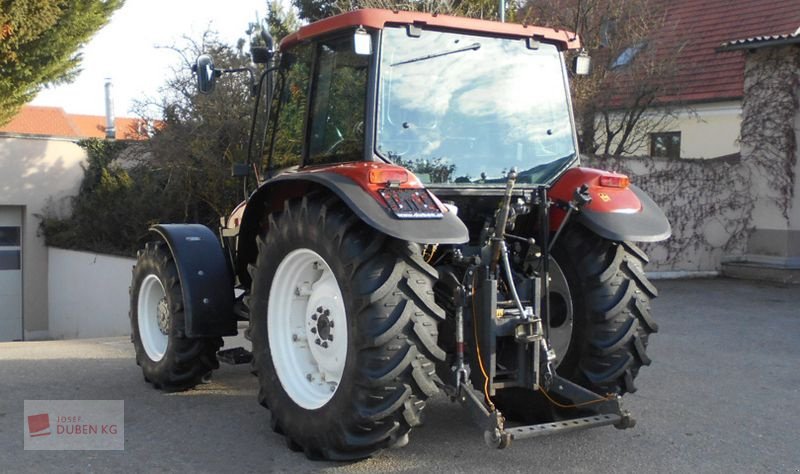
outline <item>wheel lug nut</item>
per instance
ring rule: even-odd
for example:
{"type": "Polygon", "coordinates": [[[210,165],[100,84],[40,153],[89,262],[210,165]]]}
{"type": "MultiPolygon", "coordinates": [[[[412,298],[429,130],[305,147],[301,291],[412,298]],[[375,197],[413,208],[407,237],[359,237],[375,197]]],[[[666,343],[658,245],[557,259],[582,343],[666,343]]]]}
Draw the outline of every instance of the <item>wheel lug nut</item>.
{"type": "Polygon", "coordinates": [[[317,333],[317,329],[314,327],[312,327],[311,330],[312,333],[315,334],[317,333]]]}
{"type": "Polygon", "coordinates": [[[327,348],[328,346],[328,345],[327,341],[323,342],[322,342],[321,346],[324,348],[327,348]]]}
{"type": "Polygon", "coordinates": [[[324,317],[325,316],[329,316],[330,315],[330,311],[327,309],[326,308],[323,312],[324,317]]]}
{"type": "Polygon", "coordinates": [[[329,341],[333,341],[333,336],[331,335],[329,335],[328,338],[329,341]]]}
{"type": "Polygon", "coordinates": [[[334,326],[334,321],[330,320],[332,321],[329,321],[328,326],[331,328],[335,327],[334,326]]]}
{"type": "Polygon", "coordinates": [[[321,306],[319,306],[316,311],[319,313],[322,313],[323,311],[323,307],[321,306]]]}
{"type": "Polygon", "coordinates": [[[321,341],[320,338],[316,338],[315,342],[317,345],[321,345],[321,341]]]}
{"type": "Polygon", "coordinates": [[[317,314],[312,314],[311,317],[312,320],[316,321],[318,318],[317,314]]]}

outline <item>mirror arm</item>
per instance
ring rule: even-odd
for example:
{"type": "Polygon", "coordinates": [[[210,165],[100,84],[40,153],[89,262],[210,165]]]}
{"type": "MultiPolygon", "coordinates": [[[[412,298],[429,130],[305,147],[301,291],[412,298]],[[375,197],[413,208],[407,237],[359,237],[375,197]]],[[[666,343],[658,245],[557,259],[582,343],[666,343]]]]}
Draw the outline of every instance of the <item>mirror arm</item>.
{"type": "Polygon", "coordinates": [[[249,77],[250,86],[250,90],[251,96],[255,97],[257,93],[257,85],[255,81],[255,74],[252,67],[243,67],[241,68],[228,68],[220,70],[215,69],[214,73],[216,77],[220,77],[223,74],[230,73],[247,72],[249,77]]]}

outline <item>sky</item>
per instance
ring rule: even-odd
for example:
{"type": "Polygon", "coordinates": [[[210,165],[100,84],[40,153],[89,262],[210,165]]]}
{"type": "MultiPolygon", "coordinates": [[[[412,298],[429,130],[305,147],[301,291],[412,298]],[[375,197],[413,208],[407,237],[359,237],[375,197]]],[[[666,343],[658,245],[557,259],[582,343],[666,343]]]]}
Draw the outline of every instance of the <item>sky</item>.
{"type": "Polygon", "coordinates": [[[98,115],[105,115],[104,94],[105,78],[111,77],[113,85],[114,110],[117,117],[134,116],[132,110],[133,100],[148,97],[157,97],[159,88],[170,74],[170,67],[180,63],[177,53],[156,47],[179,44],[183,35],[198,39],[209,26],[218,32],[221,40],[234,45],[238,38],[246,36],[244,32],[249,22],[255,19],[257,13],[262,19],[266,10],[266,0],[229,0],[222,2],[211,0],[127,0],[124,6],[114,13],[109,23],[102,29],[82,48],[83,58],[80,76],[72,83],[41,90],[31,105],[63,107],[68,113],[98,115]]]}

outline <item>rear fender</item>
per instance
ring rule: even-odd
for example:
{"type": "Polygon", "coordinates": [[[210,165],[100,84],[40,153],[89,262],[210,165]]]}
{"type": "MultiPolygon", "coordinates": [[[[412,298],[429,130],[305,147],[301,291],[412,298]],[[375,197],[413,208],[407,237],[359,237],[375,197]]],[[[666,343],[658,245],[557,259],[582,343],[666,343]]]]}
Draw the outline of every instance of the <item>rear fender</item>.
{"type": "MultiPolygon", "coordinates": [[[[599,181],[602,176],[620,177],[617,174],[589,168],[578,167],[569,170],[551,187],[550,196],[554,201],[570,202],[576,189],[585,184],[591,197],[592,201],[581,209],[573,218],[603,238],[615,241],[655,242],[667,239],[671,234],[671,226],[662,210],[644,191],[633,185],[618,187],[602,186],[599,181]]],[[[550,215],[550,230],[558,229],[566,214],[564,210],[554,207],[550,215]]]]}
{"type": "Polygon", "coordinates": [[[336,195],[366,224],[387,235],[402,240],[424,244],[457,244],[468,242],[468,230],[456,214],[448,209],[411,174],[403,168],[392,165],[369,162],[357,162],[303,170],[299,172],[280,175],[261,186],[250,198],[243,214],[239,236],[237,254],[236,272],[242,284],[249,285],[250,277],[247,273],[247,265],[255,260],[257,253],[256,237],[263,232],[268,231],[266,217],[269,213],[281,209],[287,199],[302,197],[314,190],[326,190],[336,195]],[[402,201],[401,205],[383,196],[385,186],[370,183],[370,172],[375,170],[399,171],[408,173],[410,179],[394,188],[405,195],[420,192],[413,202],[402,201]],[[408,210],[403,219],[397,216],[408,210]]]}
{"type": "Polygon", "coordinates": [[[150,231],[166,242],[176,263],[182,289],[185,325],[182,329],[186,337],[194,338],[203,337],[232,336],[237,334],[237,320],[233,313],[234,296],[232,275],[222,247],[215,234],[205,226],[196,224],[159,224],[152,227],[150,231]]]}

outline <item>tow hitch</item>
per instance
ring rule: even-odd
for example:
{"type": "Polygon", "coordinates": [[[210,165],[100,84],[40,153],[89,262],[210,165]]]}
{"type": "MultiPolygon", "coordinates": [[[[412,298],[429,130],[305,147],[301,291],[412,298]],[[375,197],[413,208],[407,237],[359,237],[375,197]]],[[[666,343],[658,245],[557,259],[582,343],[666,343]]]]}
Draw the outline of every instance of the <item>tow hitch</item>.
{"type": "MultiPolygon", "coordinates": [[[[538,262],[539,272],[530,277],[536,289],[536,297],[526,305],[520,300],[509,261],[507,239],[524,240],[505,231],[510,227],[509,218],[513,215],[512,200],[517,173],[513,169],[508,175],[506,190],[496,215],[493,231],[480,256],[465,257],[458,255],[457,260],[466,268],[464,279],[451,296],[455,312],[456,358],[452,367],[453,381],[444,388],[469,410],[474,420],[483,429],[486,445],[500,449],[508,447],[513,440],[537,437],[609,425],[622,429],[634,427],[635,422],[630,413],[621,407],[621,399],[617,394],[601,395],[593,392],[558,375],[552,365],[557,356],[549,343],[548,333],[549,309],[549,245],[548,210],[551,204],[544,186],[538,187],[533,198],[539,207],[540,245],[532,238],[528,242],[538,262]],[[539,392],[554,407],[561,409],[552,420],[536,424],[509,427],[503,414],[490,399],[496,389],[519,387],[539,392]],[[518,367],[511,379],[496,380],[498,373],[496,350],[498,337],[512,337],[516,345],[518,367]],[[469,317],[474,334],[473,357],[483,379],[483,391],[476,389],[470,378],[471,368],[465,361],[465,314],[469,317]],[[501,304],[497,301],[498,285],[501,281],[511,300],[501,304]],[[578,417],[564,417],[563,409],[574,409],[578,417]]],[[[582,187],[575,191],[573,202],[569,203],[569,213],[578,212],[590,199],[582,187]]],[[[563,226],[554,234],[556,239],[561,232],[563,226]]]]}
{"type": "Polygon", "coordinates": [[[629,412],[621,407],[620,396],[602,397],[554,374],[552,388],[546,393],[548,398],[556,397],[570,401],[569,404],[558,404],[567,407],[580,408],[585,416],[561,419],[532,425],[506,427],[504,417],[500,411],[487,405],[482,394],[469,385],[460,386],[459,402],[466,407],[479,427],[483,428],[485,442],[490,447],[501,449],[508,447],[513,440],[532,438],[610,425],[618,429],[634,428],[636,422],[629,412]]]}

